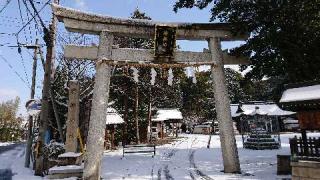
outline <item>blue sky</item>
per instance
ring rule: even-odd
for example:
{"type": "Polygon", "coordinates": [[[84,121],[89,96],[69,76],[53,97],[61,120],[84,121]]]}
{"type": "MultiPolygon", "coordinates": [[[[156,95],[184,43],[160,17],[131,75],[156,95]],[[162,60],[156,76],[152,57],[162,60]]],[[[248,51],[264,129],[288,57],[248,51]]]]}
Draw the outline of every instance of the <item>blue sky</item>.
{"type": "MultiPolygon", "coordinates": [[[[19,112],[25,115],[25,109],[23,104],[29,99],[30,92],[32,61],[33,51],[22,48],[21,56],[16,47],[7,47],[17,45],[17,38],[12,34],[18,32],[25,23],[32,17],[27,11],[21,0],[21,13],[23,20],[21,21],[18,2],[13,0],[9,4],[0,15],[0,102],[19,96],[22,102],[19,112]],[[5,61],[8,61],[13,68],[12,70],[5,61]],[[15,70],[21,77],[21,78],[14,72],[15,70]]],[[[210,17],[210,9],[199,10],[197,9],[183,9],[176,13],[172,11],[175,0],[100,0],[60,0],[61,5],[86,11],[112,16],[125,18],[130,17],[132,12],[137,8],[141,11],[144,12],[154,20],[158,21],[187,22],[208,22],[210,17]]],[[[19,33],[18,39],[20,43],[33,44],[36,37],[39,39],[41,44],[44,44],[42,38],[41,27],[37,27],[33,21],[19,33]]],[[[199,42],[179,41],[178,43],[183,50],[201,51],[207,47],[207,42],[199,42]]],[[[38,63],[37,79],[36,98],[41,98],[41,91],[43,75],[43,71],[40,63],[38,63]]],[[[51,14],[50,6],[46,6],[40,13],[46,25],[49,22],[51,14]]],[[[223,49],[230,48],[237,46],[244,42],[225,42],[221,44],[223,49]]],[[[35,0],[36,4],[37,9],[41,8],[47,0],[35,0]]],[[[58,32],[66,32],[60,22],[58,32]]],[[[7,0],[0,0],[0,10],[5,4],[7,0]]]]}

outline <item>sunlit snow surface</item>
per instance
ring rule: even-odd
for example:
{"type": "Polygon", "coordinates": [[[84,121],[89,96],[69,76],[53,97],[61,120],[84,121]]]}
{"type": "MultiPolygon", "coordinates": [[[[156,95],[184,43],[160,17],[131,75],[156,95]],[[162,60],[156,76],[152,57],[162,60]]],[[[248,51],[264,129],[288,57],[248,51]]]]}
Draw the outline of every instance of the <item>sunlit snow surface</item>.
{"type": "MultiPolygon", "coordinates": [[[[206,148],[209,136],[207,135],[180,135],[180,138],[175,142],[157,147],[156,155],[153,159],[151,155],[128,154],[122,159],[122,148],[112,152],[106,151],[104,155],[101,174],[104,179],[158,179],[159,176],[162,179],[173,179],[177,180],[190,179],[213,179],[218,180],[227,179],[231,180],[238,179],[262,179],[271,180],[291,177],[289,176],[276,176],[277,163],[277,154],[289,154],[289,138],[300,134],[281,134],[282,148],[278,150],[251,150],[242,148],[241,136],[237,135],[236,137],[241,167],[243,173],[238,175],[230,174],[225,174],[221,172],[223,168],[220,145],[219,136],[213,135],[209,150],[206,148]]],[[[14,149],[0,153],[0,169],[4,169],[11,168],[14,174],[13,180],[35,180],[43,178],[34,176],[32,170],[24,167],[24,145],[18,145],[14,149]]],[[[319,137],[320,133],[308,133],[308,136],[314,136],[319,137]]]]}
{"type": "MultiPolygon", "coordinates": [[[[152,158],[151,155],[144,155],[132,154],[126,155],[122,160],[122,149],[112,152],[106,152],[103,160],[102,171],[102,176],[106,179],[157,179],[161,176],[161,179],[170,179],[172,178],[177,180],[184,179],[213,179],[217,180],[222,179],[262,179],[271,180],[291,177],[289,176],[276,176],[277,164],[277,154],[290,154],[289,138],[299,134],[281,134],[282,148],[278,150],[255,150],[243,149],[241,136],[237,135],[236,137],[240,160],[242,173],[237,175],[231,174],[225,174],[220,171],[224,169],[223,168],[219,137],[218,135],[212,136],[211,144],[209,149],[206,148],[207,146],[209,135],[182,135],[180,139],[173,143],[157,147],[156,157],[152,158]]],[[[320,136],[320,133],[314,133],[307,135],[311,136],[320,136]]]]}

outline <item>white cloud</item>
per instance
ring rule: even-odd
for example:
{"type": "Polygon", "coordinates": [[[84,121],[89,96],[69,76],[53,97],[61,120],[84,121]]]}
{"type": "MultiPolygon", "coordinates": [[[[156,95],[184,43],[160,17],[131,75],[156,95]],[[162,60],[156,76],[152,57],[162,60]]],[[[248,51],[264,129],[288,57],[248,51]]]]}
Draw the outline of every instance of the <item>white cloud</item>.
{"type": "Polygon", "coordinates": [[[2,88],[1,90],[0,88],[0,102],[1,102],[13,99],[18,96],[19,96],[19,92],[14,89],[6,89],[2,88]]]}
{"type": "Polygon", "coordinates": [[[87,6],[84,0],[74,0],[74,1],[76,5],[76,9],[77,8],[81,10],[85,10],[87,6]]]}

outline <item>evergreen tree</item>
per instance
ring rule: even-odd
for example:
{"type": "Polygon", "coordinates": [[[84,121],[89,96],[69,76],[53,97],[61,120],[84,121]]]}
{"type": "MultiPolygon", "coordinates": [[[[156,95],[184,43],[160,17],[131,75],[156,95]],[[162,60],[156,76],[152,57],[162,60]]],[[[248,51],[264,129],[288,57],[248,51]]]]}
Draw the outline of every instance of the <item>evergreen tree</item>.
{"type": "MultiPolygon", "coordinates": [[[[249,1],[227,0],[178,0],[174,6],[176,12],[181,8],[191,8],[196,7],[202,9],[210,6],[212,11],[211,21],[219,20],[222,22],[228,22],[234,24],[234,32],[249,32],[252,34],[245,44],[238,48],[234,49],[232,53],[250,56],[250,60],[252,69],[246,76],[249,78],[261,79],[264,77],[284,77],[282,83],[287,82],[293,82],[320,79],[320,49],[319,51],[320,43],[320,0],[311,1],[305,0],[291,0],[249,1]]],[[[241,66],[244,69],[248,66],[241,66]]]]}
{"type": "Polygon", "coordinates": [[[16,117],[20,101],[20,97],[16,97],[14,100],[10,100],[0,103],[0,141],[10,141],[14,140],[15,142],[19,138],[23,131],[22,126],[22,119],[16,117]]]}

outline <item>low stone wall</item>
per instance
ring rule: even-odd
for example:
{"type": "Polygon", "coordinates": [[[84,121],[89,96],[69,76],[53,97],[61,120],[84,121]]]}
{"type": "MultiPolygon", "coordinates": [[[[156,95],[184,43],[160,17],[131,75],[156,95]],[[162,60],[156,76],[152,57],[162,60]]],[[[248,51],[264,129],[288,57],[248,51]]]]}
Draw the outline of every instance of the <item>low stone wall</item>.
{"type": "Polygon", "coordinates": [[[320,162],[310,161],[299,161],[297,162],[291,162],[292,170],[292,180],[320,180],[320,162]]]}

